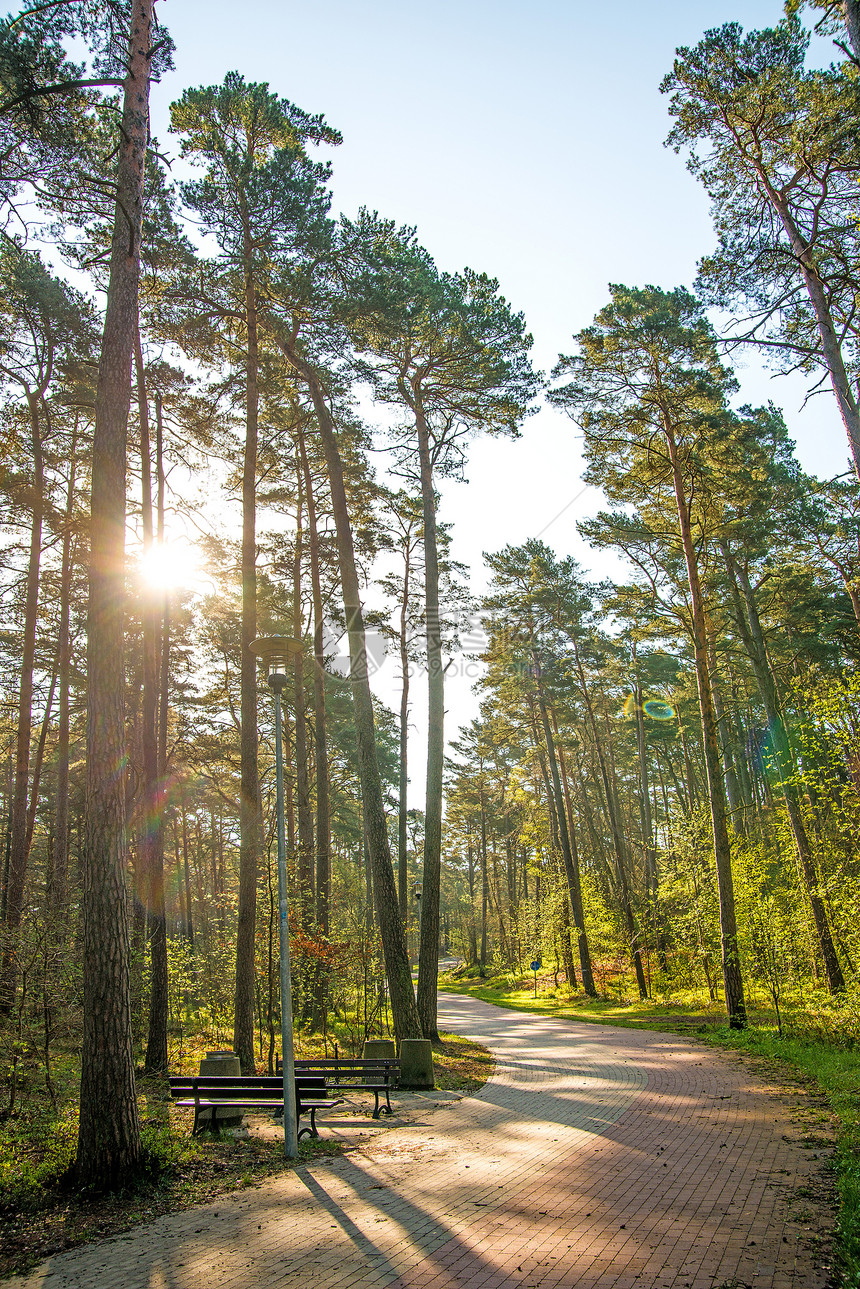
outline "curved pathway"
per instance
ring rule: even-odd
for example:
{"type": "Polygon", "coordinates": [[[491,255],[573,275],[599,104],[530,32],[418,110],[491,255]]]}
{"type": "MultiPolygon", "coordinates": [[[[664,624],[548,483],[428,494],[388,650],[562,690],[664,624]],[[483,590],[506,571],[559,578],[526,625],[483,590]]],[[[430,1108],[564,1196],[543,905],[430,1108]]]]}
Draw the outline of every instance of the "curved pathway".
{"type": "Polygon", "coordinates": [[[58,1256],[15,1285],[23,1289],[201,1289],[395,1287],[399,1289],[560,1285],[590,1289],[791,1289],[823,1289],[828,1275],[815,1223],[831,1224],[833,1216],[818,1203],[811,1217],[808,1195],[820,1185],[822,1161],[798,1119],[808,1098],[767,1084],[734,1056],[669,1035],[541,1018],[454,995],[440,996],[440,1025],[477,1038],[497,1055],[496,1073],[479,1095],[441,1106],[417,1122],[382,1133],[337,1159],[316,1162],[274,1181],[93,1246],[58,1256]]]}

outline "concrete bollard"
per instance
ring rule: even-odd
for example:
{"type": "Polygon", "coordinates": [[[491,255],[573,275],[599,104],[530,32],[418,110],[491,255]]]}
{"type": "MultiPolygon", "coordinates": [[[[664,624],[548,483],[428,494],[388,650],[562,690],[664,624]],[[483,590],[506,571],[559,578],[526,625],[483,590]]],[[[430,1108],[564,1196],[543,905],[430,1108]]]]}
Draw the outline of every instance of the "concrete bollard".
{"type": "MultiPolygon", "coordinates": [[[[231,1051],[207,1051],[205,1059],[201,1059],[199,1071],[200,1075],[232,1077],[241,1075],[241,1066],[239,1057],[231,1051]]],[[[233,1127],[242,1125],[243,1114],[235,1109],[224,1107],[215,1107],[214,1114],[219,1127],[233,1127]]]]}
{"type": "MultiPolygon", "coordinates": [[[[362,1058],[368,1060],[396,1059],[396,1046],[394,1040],[378,1038],[365,1040],[362,1054],[362,1058]]],[[[364,1080],[365,1083],[371,1083],[375,1081],[371,1076],[367,1075],[364,1080]]]]}
{"type": "Polygon", "coordinates": [[[364,1059],[374,1060],[396,1059],[396,1048],[394,1040],[381,1038],[365,1040],[362,1055],[364,1059]]]}
{"type": "Polygon", "coordinates": [[[401,1071],[400,1087],[416,1090],[431,1090],[435,1088],[431,1040],[403,1038],[400,1047],[401,1071]]]}

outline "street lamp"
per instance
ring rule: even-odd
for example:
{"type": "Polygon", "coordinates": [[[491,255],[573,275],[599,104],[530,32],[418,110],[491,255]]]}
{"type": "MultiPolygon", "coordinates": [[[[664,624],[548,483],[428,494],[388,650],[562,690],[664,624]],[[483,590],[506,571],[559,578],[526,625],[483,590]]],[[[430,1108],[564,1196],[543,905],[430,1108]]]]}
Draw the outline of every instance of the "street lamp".
{"type": "Polygon", "coordinates": [[[273,696],[276,764],[276,800],[279,910],[279,938],[283,1095],[284,1109],[283,1118],[286,1158],[298,1158],[290,963],[284,805],[283,753],[281,727],[281,694],[287,683],[286,667],[289,660],[301,654],[301,642],[286,636],[257,637],[249,646],[252,653],[262,660],[266,668],[268,684],[273,696]]]}

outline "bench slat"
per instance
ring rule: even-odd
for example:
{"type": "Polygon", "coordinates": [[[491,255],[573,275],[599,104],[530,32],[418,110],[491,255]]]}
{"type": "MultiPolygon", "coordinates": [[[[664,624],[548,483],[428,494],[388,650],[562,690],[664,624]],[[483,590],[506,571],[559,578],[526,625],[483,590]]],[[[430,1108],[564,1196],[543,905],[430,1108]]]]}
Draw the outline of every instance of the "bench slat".
{"type": "MultiPolygon", "coordinates": [[[[201,1120],[201,1111],[210,1111],[209,1122],[216,1132],[218,1123],[216,1112],[218,1108],[255,1110],[264,1109],[283,1110],[283,1079],[271,1076],[201,1076],[169,1076],[169,1085],[171,1098],[182,1108],[193,1108],[195,1112],[193,1134],[198,1132],[201,1120]]],[[[295,1080],[296,1109],[298,1120],[305,1112],[310,1114],[310,1127],[302,1129],[298,1134],[300,1138],[305,1135],[318,1136],[314,1114],[319,1109],[330,1109],[342,1103],[343,1098],[326,1098],[326,1081],[324,1075],[301,1071],[295,1080]]]]}

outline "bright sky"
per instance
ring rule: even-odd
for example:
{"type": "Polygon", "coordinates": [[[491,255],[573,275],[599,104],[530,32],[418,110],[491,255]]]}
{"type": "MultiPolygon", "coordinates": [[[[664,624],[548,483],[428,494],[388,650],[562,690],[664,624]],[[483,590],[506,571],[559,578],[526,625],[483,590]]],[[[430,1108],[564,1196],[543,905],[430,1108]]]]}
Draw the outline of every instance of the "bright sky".
{"type": "MultiPolygon", "coordinates": [[[[158,8],[176,43],[176,70],[153,93],[153,127],[168,154],[177,144],[167,133],[167,106],[186,86],[219,83],[229,69],[263,82],[310,113],[323,113],[345,138],[332,154],[335,207],[351,215],[363,204],[411,225],[444,270],[468,266],[493,274],[514,306],[524,312],[535,339],[534,361],[546,371],[606,300],[608,282],[671,287],[692,282],[697,259],[713,245],[706,197],[679,157],[662,146],[670,124],[659,86],[679,45],[695,43],[706,29],[737,19],[745,28],[769,26],[781,17],[781,0],[615,0],[612,4],[568,0],[443,0],[421,6],[398,0],[337,0],[301,5],[282,0],[163,0],[158,8]]],[[[472,568],[475,588],[482,587],[481,553],[537,535],[602,574],[576,533],[576,522],[599,505],[595,494],[582,491],[580,450],[573,424],[544,407],[517,442],[477,442],[471,450],[467,484],[445,486],[442,517],[455,523],[455,555],[472,568]]],[[[745,402],[772,400],[783,407],[804,468],[826,477],[846,469],[846,437],[830,393],[818,397],[800,414],[805,385],[795,378],[770,379],[752,355],[739,373],[745,402]]],[[[448,735],[477,713],[464,679],[450,679],[448,735]]],[[[392,686],[385,700],[395,705],[394,664],[388,664],[392,686]]],[[[819,42],[818,58],[829,61],[830,42],[819,42]]]]}

